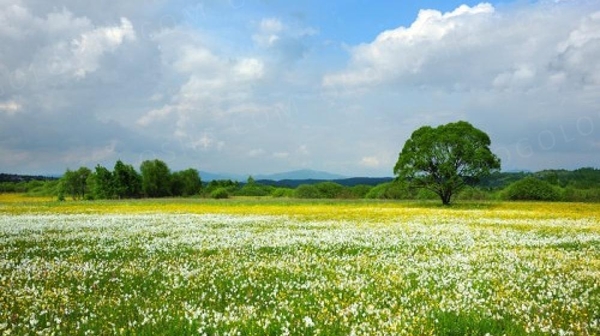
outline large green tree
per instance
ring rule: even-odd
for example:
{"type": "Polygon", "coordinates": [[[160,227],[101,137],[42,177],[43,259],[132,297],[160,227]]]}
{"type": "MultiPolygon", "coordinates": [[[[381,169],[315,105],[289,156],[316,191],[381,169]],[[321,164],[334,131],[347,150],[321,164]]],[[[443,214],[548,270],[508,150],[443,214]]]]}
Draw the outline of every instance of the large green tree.
{"type": "MultiPolygon", "coordinates": [[[[61,178],[60,183],[60,190],[59,194],[63,195],[66,193],[71,195],[73,199],[84,199],[88,190],[87,184],[87,180],[91,173],[90,169],[86,167],[81,167],[77,170],[72,172],[69,168],[61,178]]],[[[63,198],[60,195],[59,198],[63,198]]]]}
{"type": "Polygon", "coordinates": [[[500,159],[492,153],[489,147],[491,143],[489,136],[466,121],[460,121],[436,127],[425,126],[416,130],[406,142],[401,152],[394,168],[394,172],[400,180],[405,180],[409,182],[411,187],[430,190],[438,194],[444,205],[450,204],[453,195],[467,185],[477,183],[480,178],[500,169],[500,159]]]}
{"type": "Polygon", "coordinates": [[[124,198],[133,198],[140,197],[142,188],[141,177],[137,171],[131,165],[125,164],[119,159],[115,164],[113,174],[113,190],[116,197],[121,199],[124,198]]]}
{"type": "Polygon", "coordinates": [[[98,164],[95,168],[95,170],[88,178],[88,185],[91,193],[94,199],[109,199],[113,198],[115,194],[114,189],[114,178],[112,172],[106,168],[98,164]]]}
{"type": "Polygon", "coordinates": [[[173,196],[188,196],[197,195],[200,191],[202,184],[199,173],[196,169],[190,168],[185,170],[176,172],[172,174],[171,179],[171,190],[173,196]]]}
{"type": "Polygon", "coordinates": [[[169,168],[165,162],[157,159],[153,160],[147,160],[142,162],[140,168],[142,179],[142,191],[146,197],[163,197],[171,195],[171,173],[169,168]]]}

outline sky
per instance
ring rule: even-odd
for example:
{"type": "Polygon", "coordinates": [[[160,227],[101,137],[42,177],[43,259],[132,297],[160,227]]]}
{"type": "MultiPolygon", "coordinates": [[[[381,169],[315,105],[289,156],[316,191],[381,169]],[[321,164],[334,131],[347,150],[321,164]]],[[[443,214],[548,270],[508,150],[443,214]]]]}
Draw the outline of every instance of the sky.
{"type": "Polygon", "coordinates": [[[27,174],[55,174],[85,166],[92,168],[98,164],[111,168],[118,159],[138,167],[143,160],[161,159],[173,170],[195,168],[202,171],[242,174],[266,174],[301,169],[314,169],[350,176],[390,176],[404,143],[418,127],[465,120],[489,134],[493,152],[501,158],[503,170],[575,169],[582,167],[600,167],[600,1],[556,0],[487,2],[469,1],[390,1],[176,0],[117,0],[95,1],[67,0],[0,0],[0,172],[27,174]]]}

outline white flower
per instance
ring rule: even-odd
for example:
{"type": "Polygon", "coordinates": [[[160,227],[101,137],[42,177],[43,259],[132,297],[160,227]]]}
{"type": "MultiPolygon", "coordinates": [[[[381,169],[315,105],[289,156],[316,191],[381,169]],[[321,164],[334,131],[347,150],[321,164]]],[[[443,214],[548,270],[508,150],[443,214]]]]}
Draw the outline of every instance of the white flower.
{"type": "Polygon", "coordinates": [[[303,319],[304,323],[307,328],[313,327],[315,325],[313,321],[310,316],[305,316],[303,319]]]}

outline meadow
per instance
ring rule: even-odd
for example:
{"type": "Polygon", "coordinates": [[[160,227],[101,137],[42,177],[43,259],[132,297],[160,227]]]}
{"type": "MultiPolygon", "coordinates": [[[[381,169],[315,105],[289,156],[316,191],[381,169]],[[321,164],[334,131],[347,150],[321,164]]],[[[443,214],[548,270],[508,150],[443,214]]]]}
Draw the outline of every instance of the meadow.
{"type": "Polygon", "coordinates": [[[41,198],[32,199],[14,195],[0,195],[0,335],[81,335],[459,335],[600,335],[600,206],[593,204],[571,203],[550,203],[464,202],[445,208],[436,203],[361,201],[309,201],[262,199],[205,200],[189,199],[59,202],[41,198]]]}

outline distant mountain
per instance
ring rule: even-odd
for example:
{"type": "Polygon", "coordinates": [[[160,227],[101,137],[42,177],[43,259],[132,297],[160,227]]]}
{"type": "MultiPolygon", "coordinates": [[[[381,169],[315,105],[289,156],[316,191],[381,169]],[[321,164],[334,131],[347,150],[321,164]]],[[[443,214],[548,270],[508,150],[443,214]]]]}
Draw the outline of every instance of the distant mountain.
{"type": "MultiPolygon", "coordinates": [[[[307,169],[299,170],[272,174],[267,174],[251,175],[256,180],[269,180],[273,181],[290,180],[329,180],[342,179],[346,178],[345,176],[326,172],[307,169]]],[[[201,171],[200,174],[202,181],[206,182],[214,180],[231,180],[245,182],[249,175],[232,174],[222,173],[213,173],[201,171]]]]}
{"type": "Polygon", "coordinates": [[[272,174],[252,176],[257,180],[270,180],[274,181],[289,180],[329,180],[342,179],[346,178],[345,176],[326,172],[307,169],[298,170],[280,173],[272,174]]]}
{"type": "Polygon", "coordinates": [[[272,180],[262,179],[256,180],[257,183],[265,185],[269,185],[277,187],[284,187],[295,188],[301,185],[310,185],[325,182],[332,182],[348,187],[352,187],[358,185],[366,185],[375,186],[380,184],[389,182],[393,181],[393,177],[353,177],[355,178],[331,179],[296,179],[272,180]]]}
{"type": "Polygon", "coordinates": [[[245,181],[247,178],[247,176],[238,175],[236,174],[218,173],[214,173],[202,171],[200,171],[199,174],[203,182],[209,182],[215,180],[226,180],[241,181],[245,181]]]}

